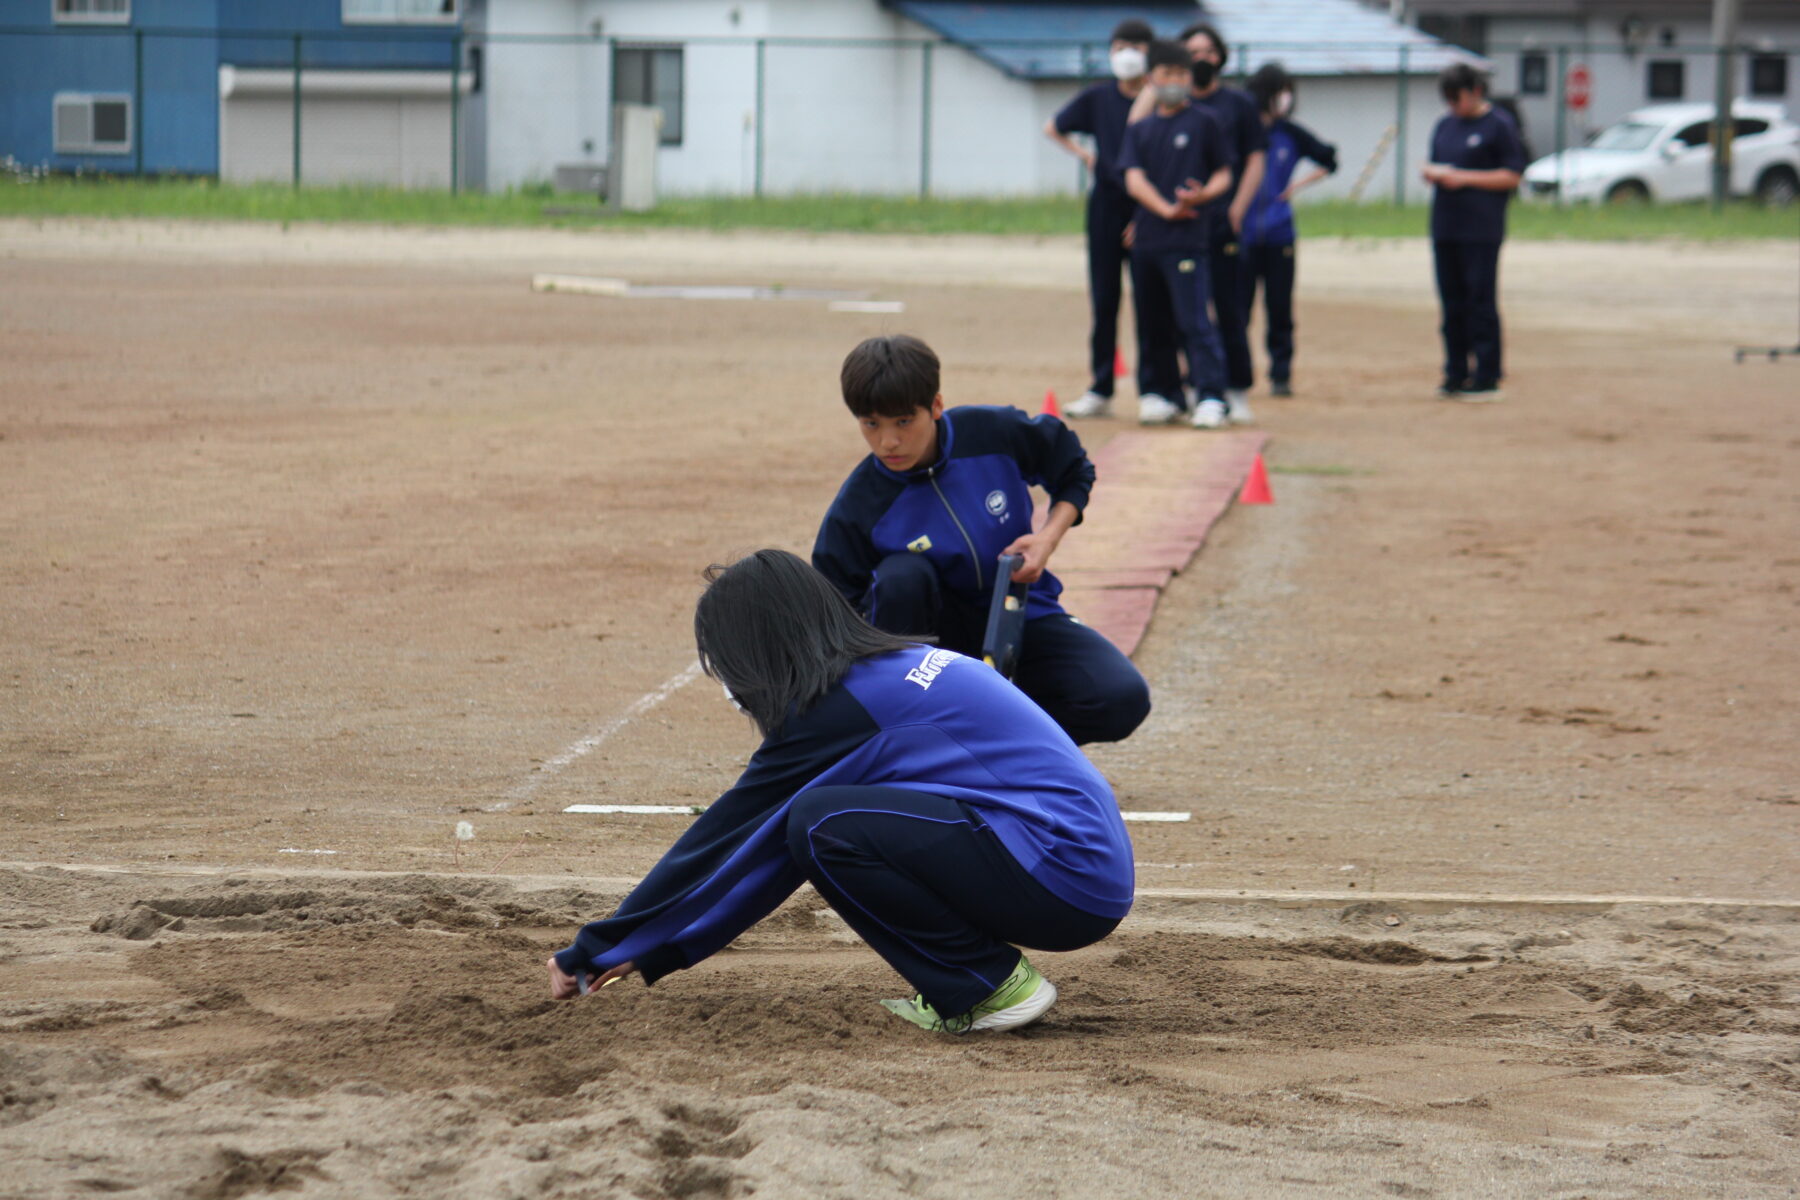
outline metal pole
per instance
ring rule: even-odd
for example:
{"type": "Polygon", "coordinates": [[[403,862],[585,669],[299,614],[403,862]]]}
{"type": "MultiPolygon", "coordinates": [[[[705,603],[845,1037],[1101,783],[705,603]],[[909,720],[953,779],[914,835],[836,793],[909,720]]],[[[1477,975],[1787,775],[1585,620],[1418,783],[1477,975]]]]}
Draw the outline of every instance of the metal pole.
{"type": "Polygon", "coordinates": [[[754,176],[753,195],[760,198],[764,191],[764,140],[766,39],[758,38],[755,45],[755,85],[754,176]]]}
{"type": "Polygon", "coordinates": [[[143,131],[144,127],[143,110],[144,95],[143,76],[143,49],[144,29],[134,29],[134,92],[132,109],[135,174],[141,179],[144,173],[143,131]]]}
{"type": "Polygon", "coordinates": [[[1249,72],[1250,48],[1248,42],[1239,46],[1237,56],[1239,65],[1237,73],[1239,87],[1243,86],[1247,81],[1249,72]]]}
{"type": "Polygon", "coordinates": [[[1403,42],[1398,49],[1397,84],[1394,205],[1403,206],[1405,202],[1407,139],[1409,45],[1403,42]]]}
{"type": "Polygon", "coordinates": [[[301,142],[302,120],[301,113],[302,35],[296,32],[293,37],[292,135],[292,186],[296,189],[300,188],[302,177],[302,161],[301,142]]]}
{"type": "Polygon", "coordinates": [[[1712,38],[1717,62],[1715,81],[1715,118],[1712,142],[1713,146],[1711,196],[1713,212],[1721,211],[1729,197],[1733,133],[1732,102],[1735,90],[1735,44],[1738,36],[1739,0],[1714,0],[1712,38]]]}
{"type": "Polygon", "coordinates": [[[922,47],[921,98],[921,139],[919,185],[919,195],[921,199],[928,198],[930,190],[930,181],[932,62],[933,43],[925,42],[922,47]]]}
{"type": "Polygon", "coordinates": [[[1559,44],[1555,50],[1556,76],[1552,86],[1556,89],[1554,116],[1554,144],[1556,171],[1554,205],[1559,208],[1565,203],[1565,166],[1564,155],[1566,139],[1565,121],[1568,72],[1567,46],[1559,44]]]}
{"type": "Polygon", "coordinates": [[[460,30],[452,38],[453,59],[451,70],[450,115],[450,180],[449,189],[452,196],[457,195],[459,191],[460,151],[460,133],[459,122],[461,69],[463,50],[463,36],[460,30]]]}

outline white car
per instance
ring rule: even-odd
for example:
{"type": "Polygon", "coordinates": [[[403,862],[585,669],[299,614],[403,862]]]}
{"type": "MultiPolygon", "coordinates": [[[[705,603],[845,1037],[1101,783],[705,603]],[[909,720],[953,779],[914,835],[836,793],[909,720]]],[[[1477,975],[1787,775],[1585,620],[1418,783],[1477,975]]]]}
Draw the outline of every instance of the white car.
{"type": "MultiPolygon", "coordinates": [[[[1710,197],[1713,153],[1709,140],[1715,108],[1706,103],[1675,103],[1642,107],[1599,133],[1586,145],[1533,161],[1523,175],[1522,195],[1530,200],[1554,200],[1559,190],[1567,200],[1617,203],[1694,201],[1710,197]]],[[[1731,192],[1777,206],[1792,203],[1800,191],[1800,130],[1780,104],[1739,100],[1733,104],[1734,141],[1732,149],[1731,192]]]]}

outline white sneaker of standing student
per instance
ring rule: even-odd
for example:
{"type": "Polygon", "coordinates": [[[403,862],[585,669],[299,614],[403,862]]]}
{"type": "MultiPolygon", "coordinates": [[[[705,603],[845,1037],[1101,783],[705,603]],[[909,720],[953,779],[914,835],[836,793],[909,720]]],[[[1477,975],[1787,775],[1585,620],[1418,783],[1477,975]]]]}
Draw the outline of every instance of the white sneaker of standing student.
{"type": "Polygon", "coordinates": [[[1076,418],[1111,417],[1112,398],[1088,391],[1070,404],[1066,411],[1068,416],[1076,418]]]}
{"type": "Polygon", "coordinates": [[[1226,392],[1226,403],[1228,419],[1233,424],[1250,424],[1254,422],[1254,416],[1248,402],[1248,393],[1240,389],[1231,389],[1226,392]]]}
{"type": "Polygon", "coordinates": [[[1190,423],[1196,429],[1217,429],[1227,425],[1228,413],[1224,401],[1215,397],[1209,397],[1200,401],[1194,410],[1190,423]]]}
{"type": "Polygon", "coordinates": [[[1141,425],[1155,425],[1168,424],[1183,414],[1183,409],[1160,395],[1149,393],[1140,397],[1138,418],[1141,425]]]}

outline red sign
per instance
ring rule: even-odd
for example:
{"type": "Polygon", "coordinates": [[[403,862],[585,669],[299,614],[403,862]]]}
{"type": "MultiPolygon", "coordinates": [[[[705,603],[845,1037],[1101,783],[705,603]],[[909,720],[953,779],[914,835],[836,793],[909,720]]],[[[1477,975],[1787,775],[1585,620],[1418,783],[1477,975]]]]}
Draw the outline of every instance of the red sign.
{"type": "Polygon", "coordinates": [[[1568,108],[1579,111],[1586,109],[1590,101],[1591,83],[1591,74],[1586,64],[1576,63],[1569,68],[1565,83],[1565,101],[1568,108]]]}

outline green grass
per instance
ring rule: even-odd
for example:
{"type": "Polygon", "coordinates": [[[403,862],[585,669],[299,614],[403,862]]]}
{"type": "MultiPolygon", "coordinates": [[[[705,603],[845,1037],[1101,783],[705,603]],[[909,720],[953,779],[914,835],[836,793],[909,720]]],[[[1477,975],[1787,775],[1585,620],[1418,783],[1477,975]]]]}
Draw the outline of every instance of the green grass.
{"type": "MultiPolygon", "coordinates": [[[[589,197],[553,194],[547,187],[488,194],[364,187],[291,188],[284,185],[223,185],[211,180],[150,180],[50,177],[34,179],[0,175],[0,217],[67,216],[530,227],[758,229],[894,233],[1075,234],[1082,230],[1083,204],[1078,198],[936,199],[835,195],[754,198],[726,197],[671,198],[647,214],[608,214],[589,197]]],[[[1511,236],[1524,239],[1626,240],[1655,239],[1792,239],[1800,229],[1800,211],[1734,205],[1718,215],[1701,205],[1565,209],[1515,203],[1511,218],[1511,236]]],[[[1427,227],[1424,207],[1330,202],[1303,207],[1300,218],[1303,235],[1362,238],[1419,237],[1427,227]]]]}

